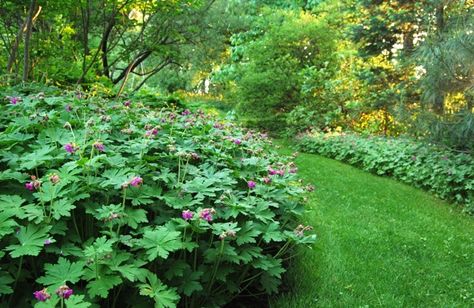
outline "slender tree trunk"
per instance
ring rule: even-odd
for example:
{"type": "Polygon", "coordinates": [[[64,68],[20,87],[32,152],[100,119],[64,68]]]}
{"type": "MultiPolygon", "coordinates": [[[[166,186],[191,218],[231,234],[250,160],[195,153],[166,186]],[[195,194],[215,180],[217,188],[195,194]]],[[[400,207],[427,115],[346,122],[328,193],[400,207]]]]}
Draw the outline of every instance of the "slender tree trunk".
{"type": "MultiPolygon", "coordinates": [[[[436,30],[439,36],[441,37],[445,27],[444,6],[444,4],[442,0],[438,5],[436,9],[436,30]]],[[[441,92],[437,94],[435,99],[433,108],[435,113],[439,115],[443,115],[444,114],[444,110],[445,98],[446,94],[445,92],[441,90],[441,92]]]]}
{"type": "Polygon", "coordinates": [[[436,11],[436,23],[437,31],[440,35],[443,31],[445,26],[444,9],[444,3],[442,2],[437,6],[436,11]]]}
{"type": "Polygon", "coordinates": [[[433,109],[435,113],[439,115],[443,115],[444,113],[444,108],[445,94],[443,93],[439,93],[436,97],[434,103],[433,109]]]}
{"type": "Polygon", "coordinates": [[[128,65],[127,69],[123,70],[122,72],[117,78],[113,79],[113,83],[116,84],[118,83],[124,78],[140,64],[150,56],[152,52],[150,51],[145,51],[141,53],[128,65]]]}
{"type": "MultiPolygon", "coordinates": [[[[107,42],[110,33],[115,24],[113,20],[111,19],[110,23],[109,23],[104,31],[99,47],[95,53],[89,65],[84,68],[82,73],[80,77],[77,82],[77,84],[80,84],[83,80],[85,76],[90,69],[96,61],[97,58],[100,52],[101,51],[108,50],[106,46],[104,49],[104,43],[107,47],[107,42]]],[[[104,56],[105,58],[105,62],[108,66],[107,61],[107,55],[102,54],[102,60],[104,65],[104,56]]],[[[107,71],[108,73],[108,69],[107,67],[107,71]]],[[[113,15],[112,18],[114,17],[113,15]]]]}
{"type": "Polygon", "coordinates": [[[108,61],[108,40],[111,32],[115,24],[115,18],[112,18],[104,32],[101,46],[102,56],[103,74],[108,78],[110,78],[110,71],[108,61]]]}
{"type": "Polygon", "coordinates": [[[81,7],[82,21],[83,22],[82,29],[83,29],[82,36],[82,42],[84,50],[83,60],[82,67],[82,71],[84,72],[86,71],[87,63],[87,57],[90,53],[89,48],[89,42],[88,37],[89,31],[90,9],[90,0],[86,0],[86,6],[85,8],[81,7]]]}
{"type": "Polygon", "coordinates": [[[160,65],[146,76],[132,92],[136,92],[137,91],[145,84],[148,79],[155,75],[172,62],[168,60],[162,64],[160,65]]]}
{"type": "Polygon", "coordinates": [[[384,136],[387,136],[388,132],[389,116],[386,106],[383,110],[383,132],[384,136]]]}
{"type": "Polygon", "coordinates": [[[403,33],[403,48],[404,52],[408,55],[412,53],[414,49],[414,30],[410,29],[403,33]]]}
{"type": "Polygon", "coordinates": [[[123,90],[128,79],[130,73],[136,66],[135,64],[138,62],[139,58],[136,58],[134,62],[130,65],[129,66],[125,72],[125,73],[122,84],[116,96],[118,98],[121,94],[123,90]]]}
{"type": "Polygon", "coordinates": [[[467,93],[465,94],[466,104],[466,108],[468,112],[474,112],[474,93],[467,93]]]}
{"type": "Polygon", "coordinates": [[[30,5],[26,22],[25,40],[24,47],[23,73],[22,81],[25,82],[28,80],[30,61],[29,62],[30,52],[30,42],[32,30],[33,17],[35,9],[37,4],[37,0],[32,0],[30,4],[30,5]]]}
{"type": "Polygon", "coordinates": [[[7,73],[11,73],[13,68],[13,64],[15,63],[17,56],[18,49],[20,44],[23,32],[25,26],[26,20],[20,26],[14,43],[12,46],[9,58],[7,64],[7,73]]]}

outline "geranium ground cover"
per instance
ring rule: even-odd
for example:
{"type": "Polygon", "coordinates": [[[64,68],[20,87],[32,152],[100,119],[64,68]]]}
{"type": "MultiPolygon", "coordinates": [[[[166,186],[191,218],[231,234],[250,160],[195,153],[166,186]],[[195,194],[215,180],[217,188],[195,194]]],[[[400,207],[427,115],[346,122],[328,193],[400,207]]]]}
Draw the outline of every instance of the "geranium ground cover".
{"type": "Polygon", "coordinates": [[[406,138],[391,138],[370,136],[368,137],[360,135],[347,133],[314,133],[303,136],[299,141],[299,149],[311,153],[315,153],[346,162],[379,175],[391,176],[401,181],[427,190],[444,199],[461,204],[467,212],[474,213],[474,157],[470,154],[451,151],[438,146],[406,138]]]}
{"type": "Polygon", "coordinates": [[[234,124],[218,120],[203,113],[175,109],[171,107],[153,108],[136,101],[111,101],[97,97],[86,98],[68,93],[57,96],[48,96],[41,93],[25,96],[10,96],[1,103],[0,128],[0,303],[13,307],[31,306],[44,307],[127,307],[209,307],[222,306],[241,296],[255,296],[277,292],[285,266],[296,246],[313,243],[314,239],[309,227],[300,224],[299,219],[304,212],[305,186],[296,178],[296,169],[289,159],[278,157],[264,135],[242,129],[234,124]]]}

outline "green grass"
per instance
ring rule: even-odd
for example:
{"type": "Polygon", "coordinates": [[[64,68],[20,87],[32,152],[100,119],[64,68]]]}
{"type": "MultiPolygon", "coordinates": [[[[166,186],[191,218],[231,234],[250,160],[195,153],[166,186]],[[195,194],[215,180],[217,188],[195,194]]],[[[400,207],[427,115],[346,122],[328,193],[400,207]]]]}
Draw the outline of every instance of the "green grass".
{"type": "MultiPolygon", "coordinates": [[[[271,307],[474,307],[474,218],[461,213],[456,207],[437,199],[427,193],[387,178],[375,176],[339,162],[310,154],[301,154],[296,161],[302,178],[315,185],[316,189],[310,199],[306,223],[314,227],[318,240],[313,249],[304,251],[291,265],[286,280],[290,290],[272,300],[271,307]]],[[[289,148],[283,147],[282,153],[290,153],[289,148]]]]}

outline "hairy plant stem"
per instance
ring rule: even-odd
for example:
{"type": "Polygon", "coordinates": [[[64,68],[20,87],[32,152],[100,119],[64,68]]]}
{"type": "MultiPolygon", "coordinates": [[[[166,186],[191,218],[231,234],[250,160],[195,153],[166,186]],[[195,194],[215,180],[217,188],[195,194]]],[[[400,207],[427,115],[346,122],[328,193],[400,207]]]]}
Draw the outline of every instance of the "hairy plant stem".
{"type": "Polygon", "coordinates": [[[74,226],[75,229],[80,241],[82,242],[81,236],[77,223],[75,216],[75,214],[73,210],[72,213],[72,218],[74,226]]]}
{"type": "Polygon", "coordinates": [[[118,290],[114,296],[113,302],[112,304],[112,308],[115,308],[116,307],[116,303],[119,296],[122,288],[123,286],[123,284],[121,284],[118,290]]]}
{"type": "Polygon", "coordinates": [[[287,241],[280,249],[275,255],[274,258],[276,258],[280,256],[280,254],[284,253],[284,252],[289,245],[290,243],[290,241],[287,241]]]}
{"type": "Polygon", "coordinates": [[[95,271],[95,277],[97,281],[99,279],[98,270],[98,264],[97,253],[94,254],[95,271]]]}
{"type": "Polygon", "coordinates": [[[19,264],[16,276],[15,275],[15,280],[12,290],[13,288],[13,292],[9,298],[7,307],[10,307],[11,300],[13,299],[15,290],[18,283],[19,277],[21,273],[23,262],[23,256],[24,255],[20,256],[19,264]]]}
{"type": "Polygon", "coordinates": [[[51,219],[51,217],[53,209],[54,199],[56,196],[56,185],[55,187],[53,183],[53,190],[51,195],[50,206],[48,217],[48,221],[52,220],[51,219]]]}
{"type": "Polygon", "coordinates": [[[214,266],[210,282],[208,288],[207,294],[209,295],[212,289],[212,287],[214,283],[215,277],[217,273],[218,268],[220,264],[220,262],[222,255],[225,243],[225,240],[221,240],[220,248],[217,260],[214,266]]]}
{"type": "MultiPolygon", "coordinates": [[[[193,267],[193,271],[196,271],[197,267],[197,258],[198,248],[195,248],[194,254],[193,267]]],[[[197,234],[196,238],[196,242],[198,245],[199,247],[199,234],[197,234]]]]}
{"type": "MultiPolygon", "coordinates": [[[[123,193],[122,208],[122,212],[125,213],[126,194],[127,188],[124,187],[123,189],[123,193]]],[[[117,234],[117,241],[119,239],[120,234],[121,224],[119,224],[117,229],[116,236],[117,234]]],[[[117,246],[118,245],[118,241],[117,242],[117,246]]]]}
{"type": "Polygon", "coordinates": [[[181,157],[178,152],[178,167],[177,182],[178,186],[180,182],[181,163],[181,157]]]}

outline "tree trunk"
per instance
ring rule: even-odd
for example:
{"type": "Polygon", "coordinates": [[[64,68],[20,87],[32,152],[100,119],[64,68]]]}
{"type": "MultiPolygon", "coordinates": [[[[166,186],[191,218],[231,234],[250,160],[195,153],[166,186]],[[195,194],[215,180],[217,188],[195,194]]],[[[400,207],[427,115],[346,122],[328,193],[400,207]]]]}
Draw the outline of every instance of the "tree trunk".
{"type": "Polygon", "coordinates": [[[138,62],[139,58],[136,58],[134,62],[131,64],[129,66],[125,72],[125,74],[123,78],[123,82],[116,96],[117,99],[121,94],[123,90],[128,79],[130,72],[139,64],[135,64],[138,62]]]}
{"type": "Polygon", "coordinates": [[[128,68],[122,71],[122,72],[117,78],[113,79],[113,83],[116,84],[118,83],[132,71],[140,64],[150,56],[152,52],[150,51],[145,51],[141,53],[126,67],[128,68]]]}
{"type": "Polygon", "coordinates": [[[86,0],[86,6],[84,9],[81,5],[82,23],[83,21],[82,30],[83,28],[82,37],[82,42],[84,51],[82,67],[82,71],[84,72],[86,71],[87,63],[87,57],[90,53],[88,44],[89,42],[88,37],[89,31],[90,9],[90,0],[86,0]]]}
{"type": "Polygon", "coordinates": [[[410,29],[403,33],[403,49],[406,54],[408,54],[408,55],[412,53],[414,49],[414,32],[410,27],[410,29]]]}
{"type": "Polygon", "coordinates": [[[466,103],[466,107],[467,111],[473,113],[474,111],[474,93],[466,93],[465,95],[466,103]]]}
{"type": "Polygon", "coordinates": [[[115,18],[111,18],[111,19],[107,27],[104,32],[101,46],[102,56],[103,74],[108,78],[110,78],[110,74],[108,60],[108,40],[111,32],[115,24],[115,18]]]}
{"type": "Polygon", "coordinates": [[[37,4],[37,0],[32,0],[30,4],[30,5],[26,22],[25,40],[24,47],[23,73],[22,81],[25,82],[28,80],[29,70],[30,60],[29,62],[30,52],[30,42],[32,30],[33,17],[35,9],[37,4]]]}
{"type": "Polygon", "coordinates": [[[22,36],[23,31],[25,24],[26,23],[22,23],[19,29],[14,43],[12,46],[9,58],[7,64],[7,73],[11,73],[13,68],[13,64],[14,64],[17,57],[17,53],[22,36]]]}
{"type": "MultiPolygon", "coordinates": [[[[115,24],[114,23],[110,22],[105,30],[98,48],[93,57],[89,65],[84,68],[82,73],[77,82],[77,84],[80,84],[83,80],[85,76],[90,69],[96,61],[97,58],[100,52],[104,50],[103,44],[107,44],[106,42],[111,31],[114,25],[115,24]]],[[[107,61],[107,55],[105,55],[105,62],[108,66],[107,61]]],[[[104,55],[102,55],[102,60],[104,65],[104,55]]],[[[107,47],[105,47],[105,50],[107,50],[107,47]]],[[[107,71],[108,73],[108,69],[107,67],[107,71]]]]}
{"type": "Polygon", "coordinates": [[[444,10],[444,5],[442,1],[441,2],[437,7],[436,12],[436,24],[437,32],[440,33],[444,30],[445,25],[444,10]]]}
{"type": "Polygon", "coordinates": [[[445,95],[444,93],[440,93],[436,95],[436,96],[433,107],[434,112],[439,115],[443,115],[444,113],[444,107],[445,95]]]}
{"type": "MultiPolygon", "coordinates": [[[[443,31],[444,31],[445,26],[444,9],[444,4],[441,0],[436,9],[436,31],[439,37],[440,36],[441,36],[443,31]]],[[[435,113],[439,115],[443,115],[444,113],[444,106],[446,93],[442,90],[440,90],[441,92],[436,95],[434,102],[433,109],[435,113]]]]}
{"type": "Polygon", "coordinates": [[[164,68],[172,62],[169,60],[167,60],[161,64],[147,75],[140,83],[137,87],[136,86],[132,92],[136,92],[137,91],[145,84],[147,80],[159,72],[164,68]]]}

